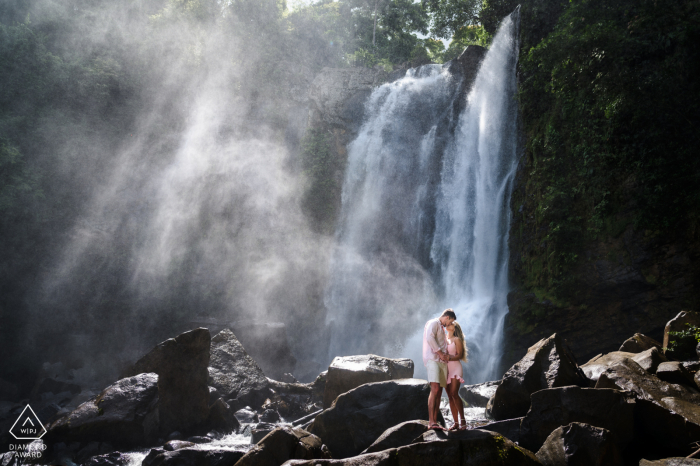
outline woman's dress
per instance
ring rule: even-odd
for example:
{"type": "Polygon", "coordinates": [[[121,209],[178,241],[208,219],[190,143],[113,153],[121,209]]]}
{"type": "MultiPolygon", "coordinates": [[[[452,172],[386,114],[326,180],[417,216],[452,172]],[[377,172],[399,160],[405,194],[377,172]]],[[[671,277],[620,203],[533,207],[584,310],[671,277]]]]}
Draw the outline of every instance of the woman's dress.
{"type": "MultiPolygon", "coordinates": [[[[452,360],[447,362],[448,369],[448,373],[447,382],[449,384],[453,378],[457,378],[460,383],[464,383],[463,377],[463,369],[461,363],[461,361],[457,360],[456,361],[452,360]]],[[[448,354],[455,356],[457,355],[457,349],[455,343],[449,343],[447,347],[448,354]]]]}

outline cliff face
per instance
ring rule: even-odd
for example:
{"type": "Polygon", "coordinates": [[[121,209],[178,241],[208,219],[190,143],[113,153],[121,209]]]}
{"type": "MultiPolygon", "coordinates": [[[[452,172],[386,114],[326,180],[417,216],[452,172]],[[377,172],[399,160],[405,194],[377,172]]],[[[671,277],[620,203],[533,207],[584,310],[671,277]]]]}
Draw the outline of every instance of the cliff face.
{"type": "MultiPolygon", "coordinates": [[[[616,350],[628,335],[638,332],[660,339],[666,322],[682,310],[695,310],[700,302],[700,247],[696,184],[687,184],[700,172],[691,148],[698,142],[692,129],[698,121],[698,112],[681,110],[672,94],[698,101],[698,86],[684,76],[696,68],[689,39],[697,36],[698,8],[689,2],[626,2],[613,6],[594,1],[584,4],[545,0],[531,0],[522,3],[521,49],[519,68],[519,98],[521,109],[522,155],[511,202],[509,313],[505,320],[503,370],[517,361],[532,344],[556,331],[568,340],[580,363],[602,351],[616,350]],[[659,25],[669,31],[684,31],[679,37],[657,48],[659,25]]],[[[502,16],[508,13],[517,2],[495,2],[485,8],[485,15],[502,16]]]]}

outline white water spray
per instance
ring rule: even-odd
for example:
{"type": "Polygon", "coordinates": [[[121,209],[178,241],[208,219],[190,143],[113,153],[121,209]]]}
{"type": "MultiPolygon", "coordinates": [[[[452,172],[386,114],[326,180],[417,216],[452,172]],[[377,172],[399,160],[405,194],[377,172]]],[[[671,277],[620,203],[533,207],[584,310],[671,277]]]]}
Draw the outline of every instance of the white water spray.
{"type": "Polygon", "coordinates": [[[464,376],[473,383],[494,377],[501,346],[502,321],[507,312],[509,200],[517,163],[516,152],[517,107],[515,103],[519,13],[519,9],[503,20],[459,115],[454,114],[464,96],[460,91],[460,77],[450,72],[449,66],[429,65],[411,71],[402,79],[375,89],[366,106],[366,121],[348,149],[348,164],[343,188],[341,217],[337,232],[338,246],[331,264],[331,282],[325,295],[331,334],[329,357],[373,352],[388,356],[411,356],[417,363],[417,373],[421,372],[419,344],[414,334],[422,332],[423,323],[446,307],[455,309],[472,354],[464,376]]]}

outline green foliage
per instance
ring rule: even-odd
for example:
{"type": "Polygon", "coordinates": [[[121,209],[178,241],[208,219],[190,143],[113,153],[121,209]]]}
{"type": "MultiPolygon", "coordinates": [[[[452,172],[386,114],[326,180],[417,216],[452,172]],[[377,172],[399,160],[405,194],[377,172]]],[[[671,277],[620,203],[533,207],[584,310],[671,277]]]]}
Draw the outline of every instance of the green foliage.
{"type": "Polygon", "coordinates": [[[431,34],[436,37],[443,38],[448,38],[455,35],[462,29],[467,26],[473,26],[479,24],[479,16],[482,0],[423,0],[427,9],[431,14],[431,34]]]}
{"type": "Polygon", "coordinates": [[[700,142],[697,127],[700,120],[700,86],[696,77],[700,71],[700,3],[693,1],[630,0],[612,3],[601,0],[572,0],[552,32],[532,48],[522,47],[520,61],[522,70],[520,100],[527,137],[529,198],[521,201],[534,203],[536,229],[545,251],[536,255],[545,258],[541,272],[535,277],[532,270],[527,279],[530,285],[556,290],[556,295],[573,292],[570,271],[580,259],[578,255],[586,241],[611,232],[607,225],[619,224],[613,218],[627,202],[635,202],[637,215],[631,220],[640,228],[661,231],[696,228],[687,220],[697,216],[700,201],[700,162],[695,149],[700,142]]]}
{"type": "Polygon", "coordinates": [[[442,60],[445,62],[458,57],[467,46],[472,45],[476,45],[484,47],[488,47],[493,37],[481,26],[465,26],[456,31],[447,49],[442,55],[442,60]]]}
{"type": "Polygon", "coordinates": [[[666,349],[666,354],[678,360],[683,360],[696,359],[697,356],[696,349],[697,344],[700,343],[700,327],[695,326],[690,324],[686,324],[687,329],[679,331],[673,331],[669,332],[669,345],[666,349]]]}

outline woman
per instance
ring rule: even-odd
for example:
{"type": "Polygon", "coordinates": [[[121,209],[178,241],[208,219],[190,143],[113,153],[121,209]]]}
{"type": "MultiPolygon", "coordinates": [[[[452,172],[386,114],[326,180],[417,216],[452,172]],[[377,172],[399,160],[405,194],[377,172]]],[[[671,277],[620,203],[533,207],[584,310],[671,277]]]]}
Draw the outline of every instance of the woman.
{"type": "Polygon", "coordinates": [[[448,367],[448,376],[446,392],[449,400],[451,413],[455,422],[448,430],[452,431],[457,430],[465,430],[467,426],[464,413],[464,406],[458,392],[459,391],[460,383],[464,383],[463,377],[462,361],[466,363],[468,361],[467,356],[468,352],[461,327],[458,322],[453,321],[446,327],[449,359],[447,363],[448,367]]]}

